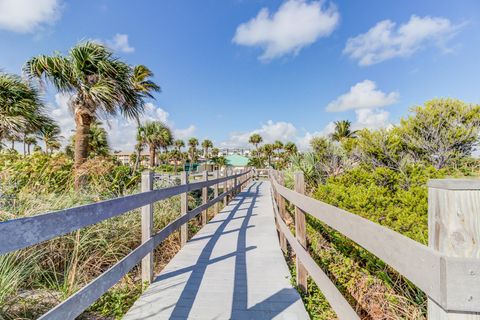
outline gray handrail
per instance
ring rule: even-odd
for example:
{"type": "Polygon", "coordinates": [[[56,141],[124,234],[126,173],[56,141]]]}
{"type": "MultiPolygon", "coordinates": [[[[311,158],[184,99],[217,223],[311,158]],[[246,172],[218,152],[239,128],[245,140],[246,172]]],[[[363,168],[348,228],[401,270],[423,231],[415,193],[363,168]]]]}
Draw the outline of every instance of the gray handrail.
{"type": "Polygon", "coordinates": [[[422,290],[445,310],[476,312],[480,312],[480,277],[475,275],[480,271],[480,260],[473,258],[450,257],[385,227],[357,215],[301,194],[280,185],[271,173],[270,180],[275,191],[292,204],[308,214],[316,218],[358,244],[382,260],[404,276],[422,290]]]}
{"type": "Polygon", "coordinates": [[[330,305],[340,319],[359,320],[360,318],[337,288],[331,281],[330,279],[316,263],[313,259],[297,240],[283,220],[280,215],[273,194],[271,194],[275,216],[281,232],[282,232],[298,258],[306,269],[310,276],[321,290],[330,305]]]}
{"type": "Polygon", "coordinates": [[[43,214],[0,222],[0,255],[16,250],[28,247],[39,243],[74,231],[87,226],[92,225],[113,217],[118,216],[132,210],[154,202],[166,199],[179,194],[204,188],[229,180],[237,178],[249,172],[247,172],[220,178],[214,180],[202,181],[145,192],[77,207],[51,212],[43,214]]]}
{"type": "Polygon", "coordinates": [[[167,237],[185,223],[224,198],[228,194],[237,191],[244,184],[248,182],[247,178],[237,186],[237,187],[221,194],[207,203],[200,206],[192,210],[170,223],[146,242],[136,248],[121,260],[77,292],[42,316],[40,319],[59,320],[70,319],[74,319],[85,310],[110,288],[114,285],[126,274],[144,257],[161,243],[167,237]]]}

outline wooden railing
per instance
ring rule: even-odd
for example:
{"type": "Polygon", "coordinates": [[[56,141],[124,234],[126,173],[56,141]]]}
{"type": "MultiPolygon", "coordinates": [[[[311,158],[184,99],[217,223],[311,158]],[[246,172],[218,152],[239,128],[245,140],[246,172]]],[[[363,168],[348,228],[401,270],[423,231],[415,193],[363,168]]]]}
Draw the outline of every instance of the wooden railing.
{"type": "Polygon", "coordinates": [[[285,251],[287,241],[296,255],[297,283],[300,289],[307,290],[307,275],[314,280],[340,319],[358,319],[360,318],[330,279],[309,255],[306,238],[305,223],[305,214],[311,215],[355,242],[385,262],[427,294],[428,298],[428,319],[480,319],[480,180],[453,179],[437,180],[429,180],[429,247],[415,241],[389,229],[359,216],[304,195],[305,191],[303,174],[299,172],[294,175],[295,191],[287,188],[283,185],[283,172],[270,170],[270,178],[272,189],[272,197],[281,246],[285,251]],[[295,237],[285,222],[287,215],[285,200],[295,207],[295,237]]]}
{"type": "Polygon", "coordinates": [[[180,229],[182,246],[187,240],[187,221],[202,213],[202,224],[206,223],[206,210],[215,205],[215,213],[218,213],[218,202],[234,195],[251,179],[252,174],[251,170],[245,170],[237,174],[229,175],[225,170],[221,178],[219,172],[214,172],[214,179],[208,181],[208,173],[203,173],[204,181],[190,183],[186,173],[181,174],[182,185],[152,190],[154,175],[150,172],[142,173],[142,192],[137,194],[54,212],[11,220],[0,223],[0,255],[31,246],[123,214],[138,208],[142,207],[142,244],[91,282],[41,317],[40,319],[56,319],[60,320],[73,319],[79,315],[99,298],[142,260],[142,281],[151,282],[153,275],[153,251],[162,241],[175,231],[180,229]],[[181,216],[169,224],[157,233],[153,235],[153,203],[177,195],[181,195],[181,216]],[[203,193],[203,204],[188,212],[188,192],[201,189],[203,193]],[[214,187],[214,198],[208,202],[207,193],[208,187],[214,187]],[[223,192],[218,194],[219,184],[223,184],[223,192]]]}

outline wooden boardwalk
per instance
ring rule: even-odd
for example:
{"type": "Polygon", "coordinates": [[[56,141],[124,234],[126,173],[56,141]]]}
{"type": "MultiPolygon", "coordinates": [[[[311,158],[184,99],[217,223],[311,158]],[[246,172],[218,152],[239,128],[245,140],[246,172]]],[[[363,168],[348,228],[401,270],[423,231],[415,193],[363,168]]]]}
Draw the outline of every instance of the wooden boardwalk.
{"type": "Polygon", "coordinates": [[[164,269],[156,279],[135,303],[125,317],[126,320],[163,319],[309,319],[298,292],[292,287],[290,274],[279,246],[270,191],[270,182],[252,182],[240,193],[216,216],[189,241],[164,269]]]}

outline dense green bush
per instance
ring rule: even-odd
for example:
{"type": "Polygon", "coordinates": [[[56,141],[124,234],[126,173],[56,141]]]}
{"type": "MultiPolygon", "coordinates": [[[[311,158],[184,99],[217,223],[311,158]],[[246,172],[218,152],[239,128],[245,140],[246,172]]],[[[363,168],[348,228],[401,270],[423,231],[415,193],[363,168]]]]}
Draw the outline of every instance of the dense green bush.
{"type": "Polygon", "coordinates": [[[325,184],[319,185],[314,193],[315,198],[359,215],[387,227],[422,243],[427,243],[427,230],[428,226],[427,215],[427,180],[446,176],[445,170],[437,170],[431,166],[415,165],[409,165],[404,173],[384,167],[379,167],[372,169],[362,166],[352,169],[339,176],[329,178],[325,184]]]}

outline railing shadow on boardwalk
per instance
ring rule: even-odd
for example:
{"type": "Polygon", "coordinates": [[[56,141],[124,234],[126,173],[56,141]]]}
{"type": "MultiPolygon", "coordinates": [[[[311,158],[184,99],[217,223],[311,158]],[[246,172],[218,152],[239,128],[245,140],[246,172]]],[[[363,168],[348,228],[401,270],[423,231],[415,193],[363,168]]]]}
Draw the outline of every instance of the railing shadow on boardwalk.
{"type": "MultiPolygon", "coordinates": [[[[196,264],[160,275],[156,278],[155,283],[186,273],[191,272],[177,303],[164,306],[162,310],[173,308],[170,318],[188,318],[192,309],[208,266],[226,259],[235,258],[234,283],[232,302],[231,319],[245,318],[247,314],[254,315],[255,319],[271,319],[297,301],[299,297],[295,289],[283,289],[248,309],[247,258],[247,251],[255,250],[256,246],[247,246],[247,230],[256,226],[249,225],[255,206],[262,182],[253,184],[230,203],[231,209],[225,219],[212,221],[211,223],[221,223],[212,235],[192,239],[191,241],[210,238],[199,255],[196,264]],[[236,251],[211,259],[212,253],[221,236],[233,232],[238,232],[236,251]],[[225,231],[230,221],[244,218],[240,227],[236,229],[225,231]],[[247,212],[241,216],[235,216],[241,210],[247,212]],[[244,204],[249,204],[247,209],[239,209],[244,204]]],[[[171,286],[182,285],[178,283],[171,286]]]]}

